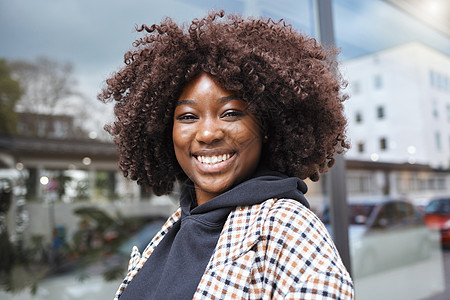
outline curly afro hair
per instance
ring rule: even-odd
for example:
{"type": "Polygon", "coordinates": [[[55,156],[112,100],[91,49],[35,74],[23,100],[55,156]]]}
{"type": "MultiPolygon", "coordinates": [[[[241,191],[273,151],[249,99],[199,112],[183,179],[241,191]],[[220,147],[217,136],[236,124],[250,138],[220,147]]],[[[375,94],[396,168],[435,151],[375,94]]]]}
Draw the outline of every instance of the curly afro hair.
{"type": "Polygon", "coordinates": [[[315,40],[300,33],[282,21],[275,22],[270,19],[243,18],[237,15],[225,15],[223,11],[211,13],[203,19],[194,19],[190,25],[179,26],[168,17],[159,25],[137,27],[137,32],[145,32],[144,36],[133,43],[134,49],[125,54],[125,66],[106,81],[107,85],[97,97],[104,102],[115,101],[116,122],[104,128],[112,135],[120,153],[119,165],[124,175],[141,184],[152,188],[156,195],[171,193],[175,180],[187,179],[175,157],[172,139],[173,116],[176,103],[184,86],[199,73],[205,72],[211,75],[217,83],[225,89],[231,91],[248,103],[249,110],[257,117],[269,138],[263,149],[262,158],[271,169],[304,179],[308,177],[313,181],[318,181],[320,173],[326,172],[334,163],[334,155],[349,148],[345,133],[346,120],[343,114],[343,102],[348,96],[339,92],[345,85],[337,69],[335,58],[336,50],[324,50],[315,40]]]}

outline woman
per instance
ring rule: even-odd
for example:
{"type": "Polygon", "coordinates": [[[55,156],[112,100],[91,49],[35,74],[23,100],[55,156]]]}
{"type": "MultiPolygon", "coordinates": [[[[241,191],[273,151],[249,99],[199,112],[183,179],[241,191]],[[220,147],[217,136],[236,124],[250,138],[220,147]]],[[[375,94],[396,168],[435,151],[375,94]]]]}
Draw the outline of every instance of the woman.
{"type": "Polygon", "coordinates": [[[175,180],[183,184],[179,207],[142,253],[134,246],[127,275],[115,297],[122,299],[219,299],[240,298],[263,299],[275,298],[298,299],[353,299],[352,282],[324,226],[310,210],[305,198],[306,186],[302,179],[319,180],[319,175],[333,165],[335,153],[347,149],[342,101],[346,98],[339,93],[342,83],[332,59],[334,53],[327,53],[313,40],[293,30],[291,26],[260,19],[247,19],[218,12],[193,22],[186,30],[167,18],[161,25],[143,26],[137,30],[148,34],[134,43],[135,49],[125,55],[126,66],[107,81],[107,86],[99,97],[103,101],[115,100],[116,121],[108,129],[120,151],[120,167],[124,175],[150,188],[158,195],[171,193],[175,180]]]}

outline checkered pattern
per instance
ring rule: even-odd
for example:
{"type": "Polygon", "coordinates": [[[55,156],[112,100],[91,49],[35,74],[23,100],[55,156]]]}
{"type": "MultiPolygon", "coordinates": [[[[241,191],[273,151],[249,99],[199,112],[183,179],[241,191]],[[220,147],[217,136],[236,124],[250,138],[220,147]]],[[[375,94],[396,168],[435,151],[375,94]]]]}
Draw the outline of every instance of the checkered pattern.
{"type": "MultiPolygon", "coordinates": [[[[194,299],[354,299],[352,282],[325,227],[315,215],[297,201],[288,199],[270,199],[259,205],[238,208],[230,214],[225,224],[213,255],[198,286],[194,299]]],[[[179,210],[166,224],[160,233],[148,246],[142,258],[137,259],[132,256],[131,269],[116,296],[116,300],[128,283],[141,267],[164,234],[179,217],[179,210]]]]}

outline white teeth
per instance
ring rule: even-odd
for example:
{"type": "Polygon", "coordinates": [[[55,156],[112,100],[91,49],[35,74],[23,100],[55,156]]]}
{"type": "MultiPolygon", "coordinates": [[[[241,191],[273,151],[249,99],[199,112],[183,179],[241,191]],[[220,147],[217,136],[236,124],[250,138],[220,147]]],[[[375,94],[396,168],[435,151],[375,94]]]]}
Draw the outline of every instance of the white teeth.
{"type": "Polygon", "coordinates": [[[212,156],[196,156],[197,160],[204,164],[214,164],[219,163],[223,161],[227,160],[233,155],[229,154],[222,154],[224,155],[212,156]]]}

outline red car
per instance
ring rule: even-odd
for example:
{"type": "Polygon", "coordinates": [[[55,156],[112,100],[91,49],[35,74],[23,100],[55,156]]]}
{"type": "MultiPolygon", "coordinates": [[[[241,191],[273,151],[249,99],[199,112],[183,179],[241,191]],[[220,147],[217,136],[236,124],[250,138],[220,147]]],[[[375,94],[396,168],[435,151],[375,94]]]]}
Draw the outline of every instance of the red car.
{"type": "Polygon", "coordinates": [[[425,208],[425,214],[424,216],[427,226],[433,229],[439,230],[441,234],[441,241],[443,246],[450,246],[450,197],[446,197],[442,198],[434,199],[429,202],[425,208]]]}

